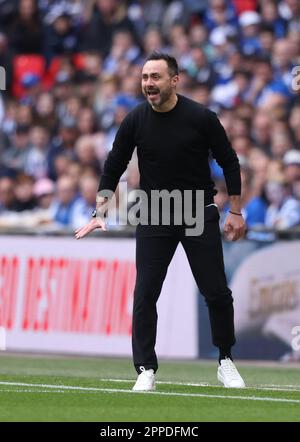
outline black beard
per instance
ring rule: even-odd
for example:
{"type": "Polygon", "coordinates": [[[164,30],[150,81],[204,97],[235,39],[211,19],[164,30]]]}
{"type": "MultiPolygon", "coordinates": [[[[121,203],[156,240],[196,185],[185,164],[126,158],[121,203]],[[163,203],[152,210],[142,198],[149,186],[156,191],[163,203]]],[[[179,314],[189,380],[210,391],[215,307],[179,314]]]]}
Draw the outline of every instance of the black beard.
{"type": "Polygon", "coordinates": [[[172,88],[170,87],[164,91],[160,93],[160,105],[164,104],[169,99],[172,94],[172,88]]]}
{"type": "Polygon", "coordinates": [[[160,95],[160,101],[158,105],[159,106],[160,106],[166,102],[170,97],[172,94],[172,88],[171,86],[166,89],[167,90],[161,91],[158,89],[144,89],[144,91],[143,91],[146,98],[148,99],[150,98],[148,94],[151,90],[151,92],[159,93],[160,95]]]}

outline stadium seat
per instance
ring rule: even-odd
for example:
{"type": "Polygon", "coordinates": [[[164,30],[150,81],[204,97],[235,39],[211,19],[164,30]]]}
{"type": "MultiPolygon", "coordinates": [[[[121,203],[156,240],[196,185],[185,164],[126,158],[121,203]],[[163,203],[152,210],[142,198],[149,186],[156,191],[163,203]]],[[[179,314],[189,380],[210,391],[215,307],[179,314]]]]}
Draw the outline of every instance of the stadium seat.
{"type": "MultiPolygon", "coordinates": [[[[54,85],[56,76],[60,69],[62,64],[62,57],[58,56],[52,59],[48,68],[43,78],[43,86],[47,89],[49,89],[54,85]]],[[[82,70],[85,66],[85,58],[84,54],[80,53],[77,53],[72,56],[72,62],[77,70],[82,70]]]]}
{"type": "Polygon", "coordinates": [[[85,68],[85,55],[82,53],[77,53],[72,56],[73,62],[77,70],[81,70],[85,68]]]}
{"type": "Polygon", "coordinates": [[[46,89],[50,89],[53,85],[57,74],[60,69],[61,65],[61,57],[57,56],[52,59],[45,74],[43,78],[43,84],[46,89]]]}
{"type": "Polygon", "coordinates": [[[12,92],[15,97],[19,98],[24,95],[24,89],[21,82],[24,75],[29,73],[38,75],[41,79],[43,77],[45,70],[45,60],[43,56],[36,54],[28,54],[24,55],[18,55],[14,57],[13,62],[13,81],[12,92]]]}

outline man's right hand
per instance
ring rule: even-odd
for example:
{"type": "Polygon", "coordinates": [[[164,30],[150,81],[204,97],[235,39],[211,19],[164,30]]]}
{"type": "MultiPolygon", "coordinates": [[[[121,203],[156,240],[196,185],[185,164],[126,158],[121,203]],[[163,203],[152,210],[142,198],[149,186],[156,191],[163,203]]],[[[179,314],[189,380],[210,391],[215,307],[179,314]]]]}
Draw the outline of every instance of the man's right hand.
{"type": "Polygon", "coordinates": [[[75,237],[76,239],[80,239],[84,237],[96,229],[100,228],[101,229],[105,231],[107,230],[106,224],[104,220],[99,217],[97,217],[92,219],[89,223],[75,231],[75,237]]]}

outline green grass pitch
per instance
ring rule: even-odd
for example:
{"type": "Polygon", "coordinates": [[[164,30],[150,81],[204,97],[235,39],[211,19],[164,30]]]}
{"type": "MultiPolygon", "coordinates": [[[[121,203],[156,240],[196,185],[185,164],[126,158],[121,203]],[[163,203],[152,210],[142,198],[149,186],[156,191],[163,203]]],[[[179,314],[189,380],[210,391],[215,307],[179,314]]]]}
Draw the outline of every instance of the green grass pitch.
{"type": "Polygon", "coordinates": [[[105,422],[122,421],[168,422],[239,421],[300,421],[300,367],[275,364],[248,364],[244,362],[237,365],[247,384],[247,389],[226,389],[218,384],[216,377],[216,362],[188,361],[161,361],[157,377],[157,391],[152,393],[133,393],[131,389],[135,379],[135,374],[130,359],[91,358],[18,355],[3,353],[0,356],[0,421],[78,421],[105,422]]]}

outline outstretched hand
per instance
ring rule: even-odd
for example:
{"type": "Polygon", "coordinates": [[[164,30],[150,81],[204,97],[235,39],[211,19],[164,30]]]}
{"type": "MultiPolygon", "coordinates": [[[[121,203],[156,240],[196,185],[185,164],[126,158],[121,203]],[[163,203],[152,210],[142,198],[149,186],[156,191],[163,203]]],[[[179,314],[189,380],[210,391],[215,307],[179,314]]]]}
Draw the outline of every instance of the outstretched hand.
{"type": "Polygon", "coordinates": [[[99,228],[106,232],[107,229],[106,224],[104,220],[98,217],[92,219],[84,226],[80,228],[75,231],[75,237],[76,239],[80,239],[86,236],[94,230],[99,228]]]}
{"type": "Polygon", "coordinates": [[[242,216],[236,215],[229,213],[226,220],[224,228],[224,233],[226,238],[230,241],[235,241],[244,237],[245,236],[246,228],[245,222],[242,216]]]}

